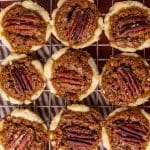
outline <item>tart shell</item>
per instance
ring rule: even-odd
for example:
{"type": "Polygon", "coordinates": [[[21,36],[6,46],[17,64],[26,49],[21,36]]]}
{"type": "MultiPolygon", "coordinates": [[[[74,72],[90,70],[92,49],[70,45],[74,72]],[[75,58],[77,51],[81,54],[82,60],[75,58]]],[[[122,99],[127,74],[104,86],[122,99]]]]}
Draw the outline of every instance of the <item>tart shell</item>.
{"type": "MultiPolygon", "coordinates": [[[[150,96],[146,97],[142,98],[144,97],[139,98],[134,102],[133,103],[129,103],[128,106],[137,106],[142,104],[148,101],[150,96]]],[[[106,66],[104,66],[101,74],[99,77],[99,85],[101,88],[103,93],[105,94],[105,91],[102,86],[102,77],[104,73],[106,70],[106,66]]],[[[139,57],[139,55],[135,53],[122,53],[121,55],[127,56],[138,57],[139,57]]],[[[143,62],[144,61],[145,66],[150,67],[150,66],[144,58],[143,62]]]]}
{"type": "MultiPolygon", "coordinates": [[[[108,39],[109,40],[110,40],[110,36],[109,32],[111,27],[110,24],[110,17],[117,13],[118,12],[123,9],[129,8],[133,6],[135,6],[149,11],[149,16],[150,14],[150,9],[145,6],[141,3],[136,1],[124,1],[122,2],[117,2],[110,8],[109,13],[105,16],[104,23],[104,30],[105,34],[108,39]]],[[[111,42],[110,43],[111,46],[121,51],[126,52],[136,52],[138,50],[142,50],[142,49],[150,47],[150,39],[149,39],[147,40],[146,40],[143,44],[136,48],[127,47],[125,48],[120,47],[115,44],[111,42]]]]}
{"type": "MultiPolygon", "coordinates": [[[[41,94],[43,90],[44,89],[46,84],[44,83],[43,87],[35,93],[32,95],[31,100],[28,100],[28,99],[23,102],[18,99],[16,99],[10,96],[3,90],[1,86],[0,87],[1,95],[3,99],[3,100],[10,101],[12,103],[21,105],[22,104],[27,104],[25,105],[29,104],[34,100],[38,98],[41,94]]],[[[27,57],[27,55],[23,54],[12,54],[10,55],[6,58],[5,59],[1,64],[3,66],[8,65],[6,64],[11,64],[12,62],[12,61],[27,57]]],[[[37,60],[33,60],[32,63],[32,64],[39,73],[45,82],[44,72],[43,74],[43,68],[41,62],[37,60]]],[[[0,73],[1,71],[1,66],[0,68],[0,73]]]]}
{"type": "MultiPolygon", "coordinates": [[[[57,93],[55,88],[50,80],[52,77],[52,70],[54,61],[58,59],[70,49],[68,48],[65,48],[61,49],[52,55],[51,58],[50,57],[44,67],[44,72],[46,79],[47,77],[47,82],[48,86],[52,93],[59,97],[60,96],[56,95],[57,93]]],[[[98,73],[97,67],[92,57],[90,57],[88,61],[88,63],[91,68],[93,73],[92,82],[89,88],[85,93],[80,95],[79,99],[80,101],[86,97],[92,92],[94,91],[98,84],[99,80],[98,81],[99,77],[99,71],[98,73]]]]}
{"type": "MultiPolygon", "coordinates": [[[[47,42],[49,38],[51,33],[50,18],[48,13],[44,8],[40,6],[36,3],[29,0],[25,0],[27,1],[19,2],[15,2],[11,5],[10,5],[2,10],[0,13],[0,38],[4,44],[11,52],[15,52],[15,50],[11,45],[10,43],[2,33],[3,33],[4,29],[2,25],[2,20],[6,12],[10,10],[10,9],[16,5],[20,5],[26,8],[27,9],[29,9],[37,12],[43,19],[47,24],[47,26],[45,38],[45,42],[47,42]]],[[[31,50],[30,48],[29,52],[35,51],[41,48],[44,45],[32,45],[31,50]]]]}
{"type": "MultiPolygon", "coordinates": [[[[62,110],[53,118],[51,123],[50,126],[49,131],[50,129],[51,134],[49,134],[49,139],[52,140],[53,140],[53,132],[57,127],[61,119],[61,116],[64,110],[65,109],[62,110]]],[[[70,110],[74,112],[82,112],[87,113],[91,110],[90,109],[88,106],[80,104],[71,104],[73,105],[68,105],[67,108],[67,110],[70,110]]],[[[51,143],[54,148],[56,144],[55,141],[52,141],[51,143]]],[[[62,150],[64,149],[60,147],[58,150],[62,150]]],[[[98,148],[94,149],[90,149],[92,150],[96,150],[98,148]]],[[[101,144],[100,142],[98,146],[101,144]]]]}
{"type": "MultiPolygon", "coordinates": [[[[111,146],[109,137],[106,129],[104,125],[103,124],[102,131],[102,141],[103,145],[107,150],[111,150],[112,149],[111,146]]],[[[115,116],[116,114],[117,113],[122,112],[128,109],[128,108],[123,107],[125,108],[121,107],[123,108],[119,108],[115,110],[111,113],[109,114],[108,118],[111,118],[115,116]]],[[[142,109],[140,109],[141,114],[150,122],[150,114],[149,114],[142,109]]],[[[146,148],[146,150],[149,150],[150,148],[150,142],[149,142],[146,148]]]]}
{"type": "MultiPolygon", "coordinates": [[[[98,23],[98,28],[95,30],[94,35],[91,39],[83,44],[79,45],[71,45],[71,48],[78,49],[90,46],[92,44],[95,42],[97,42],[99,39],[103,29],[103,19],[100,17],[99,16],[98,23]]],[[[52,18],[51,22],[52,30],[52,34],[60,41],[62,41],[60,42],[66,46],[69,46],[70,48],[69,42],[64,41],[61,39],[60,39],[58,35],[54,24],[55,24],[55,19],[56,15],[59,10],[59,9],[65,1],[68,1],[66,0],[59,0],[57,4],[57,8],[52,12],[52,18]]],[[[94,1],[92,0],[88,0],[89,2],[94,3],[94,1]]]]}
{"type": "MultiPolygon", "coordinates": [[[[12,111],[10,115],[10,116],[24,119],[29,121],[34,122],[41,124],[44,128],[46,131],[47,129],[47,128],[42,119],[35,113],[27,109],[16,109],[12,111]]],[[[5,118],[1,120],[0,123],[0,132],[3,131],[3,127],[5,118]]],[[[0,148],[1,150],[5,150],[5,149],[4,147],[1,138],[2,140],[1,134],[0,137],[0,148]]]]}

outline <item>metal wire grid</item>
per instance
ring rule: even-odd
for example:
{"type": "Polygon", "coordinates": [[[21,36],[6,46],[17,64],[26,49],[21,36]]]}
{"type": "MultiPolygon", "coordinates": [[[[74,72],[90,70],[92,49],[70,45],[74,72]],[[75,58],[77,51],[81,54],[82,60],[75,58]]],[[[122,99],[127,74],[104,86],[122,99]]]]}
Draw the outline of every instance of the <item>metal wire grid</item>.
{"type": "MultiPolygon", "coordinates": [[[[49,128],[49,125],[52,119],[60,110],[68,105],[73,103],[74,102],[62,100],[61,98],[58,98],[51,94],[49,89],[46,87],[44,91],[40,97],[35,101],[31,104],[27,106],[23,105],[21,106],[15,105],[1,99],[0,97],[0,118],[4,117],[5,115],[10,113],[11,111],[17,107],[20,108],[28,108],[38,113],[43,119],[49,128]]],[[[95,60],[100,72],[105,63],[108,59],[109,58],[120,52],[113,48],[109,46],[109,43],[104,34],[101,36],[101,40],[89,47],[84,49],[86,50],[92,55],[95,60]]],[[[116,106],[111,105],[105,98],[101,93],[100,89],[97,86],[97,89],[89,96],[84,100],[80,103],[87,105],[96,109],[100,112],[103,118],[105,118],[109,113],[115,109],[116,109],[116,106]]],[[[37,50],[37,55],[41,57],[45,63],[50,56],[52,56],[50,55],[64,46],[52,36],[49,40],[49,41],[43,48],[38,51],[37,50]]],[[[124,1],[122,0],[95,0],[96,5],[98,6],[101,11],[103,18],[108,11],[108,8],[112,6],[115,2],[120,1],[124,1]]],[[[46,8],[49,12],[51,14],[53,10],[56,6],[58,0],[34,0],[38,3],[46,8]]],[[[0,44],[0,62],[6,57],[7,57],[10,53],[6,47],[1,43],[0,44]]],[[[150,49],[144,49],[143,51],[139,51],[138,54],[147,59],[148,62],[150,62],[150,49]]],[[[20,0],[0,0],[0,8],[4,8],[9,4],[20,0]]],[[[149,0],[138,0],[141,2],[145,3],[150,5],[150,4],[149,0]]],[[[52,150],[50,143],[48,143],[48,147],[47,148],[48,150],[52,150]]],[[[149,108],[150,106],[148,105],[144,105],[141,107],[145,108],[149,108]]],[[[104,150],[104,149],[101,145],[99,149],[100,150],[104,150]]]]}

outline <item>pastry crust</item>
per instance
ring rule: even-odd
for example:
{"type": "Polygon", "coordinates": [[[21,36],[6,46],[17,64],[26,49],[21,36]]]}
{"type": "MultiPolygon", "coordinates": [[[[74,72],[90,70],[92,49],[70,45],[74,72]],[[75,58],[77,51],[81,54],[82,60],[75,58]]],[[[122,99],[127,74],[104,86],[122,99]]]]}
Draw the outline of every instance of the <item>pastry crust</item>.
{"type": "MultiPolygon", "coordinates": [[[[0,13],[0,38],[4,44],[11,52],[15,52],[15,50],[11,45],[10,43],[2,33],[3,33],[4,29],[2,25],[2,20],[6,12],[10,10],[10,9],[16,5],[20,5],[26,8],[27,9],[33,10],[37,12],[43,19],[47,24],[47,26],[45,38],[45,43],[47,42],[49,38],[51,33],[50,18],[48,12],[42,7],[35,2],[34,2],[30,0],[25,0],[27,1],[19,2],[15,2],[2,10],[0,13]]],[[[29,52],[35,51],[41,48],[44,45],[32,45],[31,50],[30,48],[29,52]]]]}
{"type": "MultiPolygon", "coordinates": [[[[142,104],[148,101],[150,96],[146,97],[143,97],[145,98],[141,97],[136,100],[136,102],[130,103],[129,102],[128,106],[137,106],[142,104]]],[[[99,77],[99,85],[102,89],[102,91],[105,95],[105,91],[102,86],[102,77],[104,73],[106,70],[106,66],[104,66],[101,74],[99,77]]],[[[122,53],[120,54],[126,56],[139,57],[139,55],[135,53],[122,53]]],[[[150,66],[146,60],[147,59],[142,60],[144,61],[145,66],[150,67],[150,66]]]]}
{"type": "MultiPolygon", "coordinates": [[[[16,109],[12,111],[10,115],[10,116],[14,117],[12,116],[19,118],[20,118],[33,122],[35,122],[42,125],[47,132],[47,127],[44,122],[41,118],[41,117],[37,115],[37,114],[33,112],[28,109],[16,109]]],[[[3,131],[3,127],[5,118],[3,118],[0,122],[0,131],[3,131]]],[[[2,137],[0,134],[0,150],[5,150],[5,149],[2,143],[2,137]]]]}
{"type": "MultiPolygon", "coordinates": [[[[103,145],[107,150],[111,150],[112,149],[111,146],[109,137],[106,129],[104,125],[103,124],[102,131],[102,141],[103,145]]],[[[125,108],[121,107],[123,108],[119,108],[115,110],[111,113],[109,115],[107,118],[110,118],[116,115],[116,113],[121,112],[122,112],[128,109],[129,108],[125,108]]],[[[149,114],[142,109],[140,109],[140,111],[143,115],[143,117],[145,117],[149,122],[150,124],[150,114],[149,114]]],[[[149,142],[145,150],[149,150],[150,146],[150,142],[149,142]]]]}
{"type": "MultiPolygon", "coordinates": [[[[10,96],[3,90],[1,86],[0,87],[1,95],[3,99],[4,100],[9,101],[14,104],[19,104],[19,105],[23,104],[27,104],[26,105],[31,103],[32,101],[36,99],[40,96],[42,92],[45,87],[46,84],[44,83],[43,87],[31,96],[31,100],[28,100],[28,99],[24,101],[25,102],[18,100],[20,99],[16,99],[10,96]]],[[[23,54],[15,54],[15,53],[10,55],[6,58],[5,58],[1,64],[2,66],[11,65],[12,63],[12,61],[27,57],[27,55],[23,54]]],[[[45,81],[45,77],[43,71],[43,67],[40,61],[36,60],[34,60],[33,59],[32,64],[41,76],[44,81],[45,81]]],[[[1,71],[1,65],[0,67],[0,73],[1,71]]]]}
{"type": "MultiPolygon", "coordinates": [[[[62,49],[61,49],[52,55],[51,58],[50,57],[44,67],[44,72],[45,76],[47,79],[47,84],[49,88],[53,94],[57,94],[56,90],[52,83],[50,79],[52,78],[52,72],[54,60],[55,62],[58,59],[70,49],[68,48],[64,48],[62,49]]],[[[96,65],[92,57],[90,57],[88,61],[88,63],[91,68],[93,73],[92,82],[89,88],[85,93],[80,95],[79,99],[80,101],[82,100],[95,90],[96,86],[97,87],[99,80],[99,73],[96,65]]],[[[58,96],[59,98],[59,95],[55,95],[58,96]]]]}
{"type": "MultiPolygon", "coordinates": [[[[52,28],[52,33],[59,41],[66,46],[76,49],[78,49],[90,46],[92,44],[95,42],[97,42],[100,38],[101,32],[102,34],[103,26],[103,21],[102,17],[99,17],[98,22],[98,26],[94,33],[94,36],[89,40],[83,44],[79,45],[70,45],[69,42],[63,41],[65,40],[60,39],[57,33],[55,26],[55,19],[56,15],[59,10],[59,9],[65,1],[68,1],[66,0],[59,0],[57,4],[57,7],[54,11],[53,9],[52,16],[51,24],[52,28]]],[[[94,1],[92,0],[88,0],[89,2],[94,3],[94,1]]]]}
{"type": "MultiPolygon", "coordinates": [[[[110,8],[109,13],[105,16],[104,23],[104,30],[105,34],[109,41],[110,39],[110,34],[109,32],[111,27],[110,24],[110,17],[117,13],[118,12],[123,9],[129,8],[133,6],[135,6],[143,9],[148,10],[150,16],[150,9],[142,4],[142,3],[135,1],[124,1],[122,2],[117,2],[110,8]]],[[[138,47],[134,48],[130,47],[125,47],[125,48],[117,46],[117,45],[111,42],[110,43],[111,46],[121,51],[126,52],[136,52],[138,50],[142,50],[142,49],[150,47],[150,38],[146,40],[143,44],[138,47]]]]}
{"type": "MultiPolygon", "coordinates": [[[[80,104],[71,104],[73,105],[69,105],[68,104],[67,109],[75,112],[87,112],[87,114],[90,110],[90,108],[88,106],[80,104]]],[[[50,125],[50,129],[49,130],[53,132],[57,127],[60,121],[61,117],[62,114],[65,109],[62,109],[52,120],[51,124],[50,125]]],[[[52,132],[49,136],[49,139],[52,140],[53,139],[53,135],[52,132]]],[[[55,141],[52,141],[51,143],[54,148],[56,144],[55,141]]],[[[65,150],[63,148],[59,148],[58,150],[65,150]]],[[[93,150],[97,150],[95,149],[90,149],[93,150]]],[[[100,146],[100,143],[99,144],[100,146]]]]}

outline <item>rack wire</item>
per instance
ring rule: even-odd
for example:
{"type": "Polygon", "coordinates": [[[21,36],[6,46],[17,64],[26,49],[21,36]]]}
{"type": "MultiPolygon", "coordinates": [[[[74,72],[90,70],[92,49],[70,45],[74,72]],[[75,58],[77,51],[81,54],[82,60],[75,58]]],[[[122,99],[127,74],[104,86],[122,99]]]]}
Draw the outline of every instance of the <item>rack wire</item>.
{"type": "MultiPolygon", "coordinates": [[[[49,89],[46,87],[44,91],[38,99],[31,104],[27,106],[21,106],[15,105],[1,99],[0,97],[0,118],[1,118],[8,114],[14,109],[17,107],[20,108],[28,108],[38,113],[43,119],[49,128],[49,125],[52,119],[60,110],[68,105],[73,103],[74,102],[62,100],[61,98],[58,98],[51,94],[49,89]]],[[[84,49],[88,51],[92,56],[95,60],[99,70],[101,72],[102,68],[106,62],[110,57],[120,53],[120,51],[110,47],[108,41],[104,35],[104,32],[100,39],[101,40],[89,47],[84,49]]],[[[95,91],[89,96],[80,103],[82,103],[94,108],[101,113],[102,117],[104,118],[117,107],[110,104],[101,93],[101,90],[97,87],[95,91]]],[[[50,55],[64,46],[52,36],[51,37],[48,42],[44,47],[37,51],[37,55],[41,57],[45,63],[50,56],[52,56],[50,55]]],[[[120,1],[124,1],[122,0],[95,0],[95,2],[99,9],[103,17],[105,17],[105,15],[109,10],[109,9],[114,3],[120,1]]],[[[36,0],[37,4],[38,3],[42,6],[51,14],[54,8],[55,9],[56,8],[57,0],[36,0]]],[[[0,44],[0,62],[6,57],[10,54],[10,53],[6,47],[1,43],[0,44]]],[[[150,48],[137,52],[139,54],[143,57],[147,59],[148,62],[150,62],[150,48]]],[[[0,8],[4,8],[10,4],[20,0],[0,0],[0,8]]],[[[150,7],[150,3],[149,0],[138,0],[141,2],[149,7],[150,7]]],[[[144,108],[149,109],[150,105],[148,103],[141,106],[144,108]]],[[[49,143],[47,148],[48,150],[52,150],[52,148],[49,143]]],[[[100,150],[104,150],[104,149],[101,145],[99,149],[100,150]]]]}

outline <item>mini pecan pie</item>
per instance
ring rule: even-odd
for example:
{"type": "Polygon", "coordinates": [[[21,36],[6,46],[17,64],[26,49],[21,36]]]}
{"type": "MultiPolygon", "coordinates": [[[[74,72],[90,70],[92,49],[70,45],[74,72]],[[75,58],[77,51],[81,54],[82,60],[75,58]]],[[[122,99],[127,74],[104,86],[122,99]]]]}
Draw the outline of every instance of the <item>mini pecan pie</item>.
{"type": "Polygon", "coordinates": [[[8,47],[10,51],[20,53],[29,53],[38,49],[42,47],[46,42],[49,38],[50,34],[50,20],[48,12],[43,8],[37,4],[31,1],[26,1],[22,2],[16,2],[2,10],[0,14],[0,38],[4,44],[8,47]]]}
{"type": "Polygon", "coordinates": [[[61,112],[54,117],[51,123],[50,128],[50,132],[49,137],[51,142],[54,149],[61,150],[93,150],[97,149],[97,147],[101,142],[101,125],[102,119],[99,113],[95,110],[84,105],[74,104],[70,106],[67,106],[67,109],[62,110],[61,112]]]}
{"type": "Polygon", "coordinates": [[[99,74],[95,63],[93,59],[86,51],[78,50],[72,50],[67,48],[63,48],[54,54],[52,56],[47,62],[44,68],[44,73],[48,81],[48,85],[52,93],[56,95],[57,96],[59,96],[65,100],[70,100],[79,101],[86,97],[87,96],[92,92],[93,92],[96,87],[98,83],[98,74],[99,74]]]}
{"type": "Polygon", "coordinates": [[[102,128],[102,138],[103,146],[109,150],[149,150],[150,148],[150,114],[149,114],[142,109],[132,108],[119,108],[110,114],[106,119],[102,128]]]}
{"type": "Polygon", "coordinates": [[[136,50],[140,50],[145,48],[150,47],[150,9],[146,7],[142,4],[138,2],[134,1],[125,1],[123,2],[118,2],[114,4],[115,5],[110,8],[110,12],[106,15],[105,19],[104,24],[105,33],[110,42],[111,46],[116,48],[122,51],[135,52],[136,50]]]}
{"type": "Polygon", "coordinates": [[[4,100],[7,100],[13,103],[18,104],[28,104],[32,102],[34,100],[39,97],[45,86],[45,79],[44,77],[42,63],[41,65],[40,61],[35,58],[29,57],[23,54],[17,55],[18,54],[14,54],[9,56],[2,62],[2,63],[0,67],[0,88],[1,94],[4,100]]]}
{"type": "Polygon", "coordinates": [[[98,9],[95,4],[93,0],[59,0],[57,7],[53,12],[52,15],[52,32],[58,40],[59,40],[65,45],[76,49],[86,47],[99,40],[99,37],[102,31],[103,25],[103,21],[101,17],[98,9]]]}
{"type": "Polygon", "coordinates": [[[132,106],[136,106],[141,104],[148,100],[148,98],[150,95],[150,67],[146,60],[144,59],[140,56],[136,54],[132,53],[124,53],[117,55],[109,60],[108,61],[104,67],[100,79],[100,85],[104,94],[112,104],[117,105],[125,106],[129,105],[132,106]]]}
{"type": "Polygon", "coordinates": [[[16,109],[9,115],[4,118],[0,121],[0,149],[3,150],[46,150],[47,143],[48,139],[47,132],[47,128],[42,119],[36,114],[32,112],[27,109],[16,109]]]}

